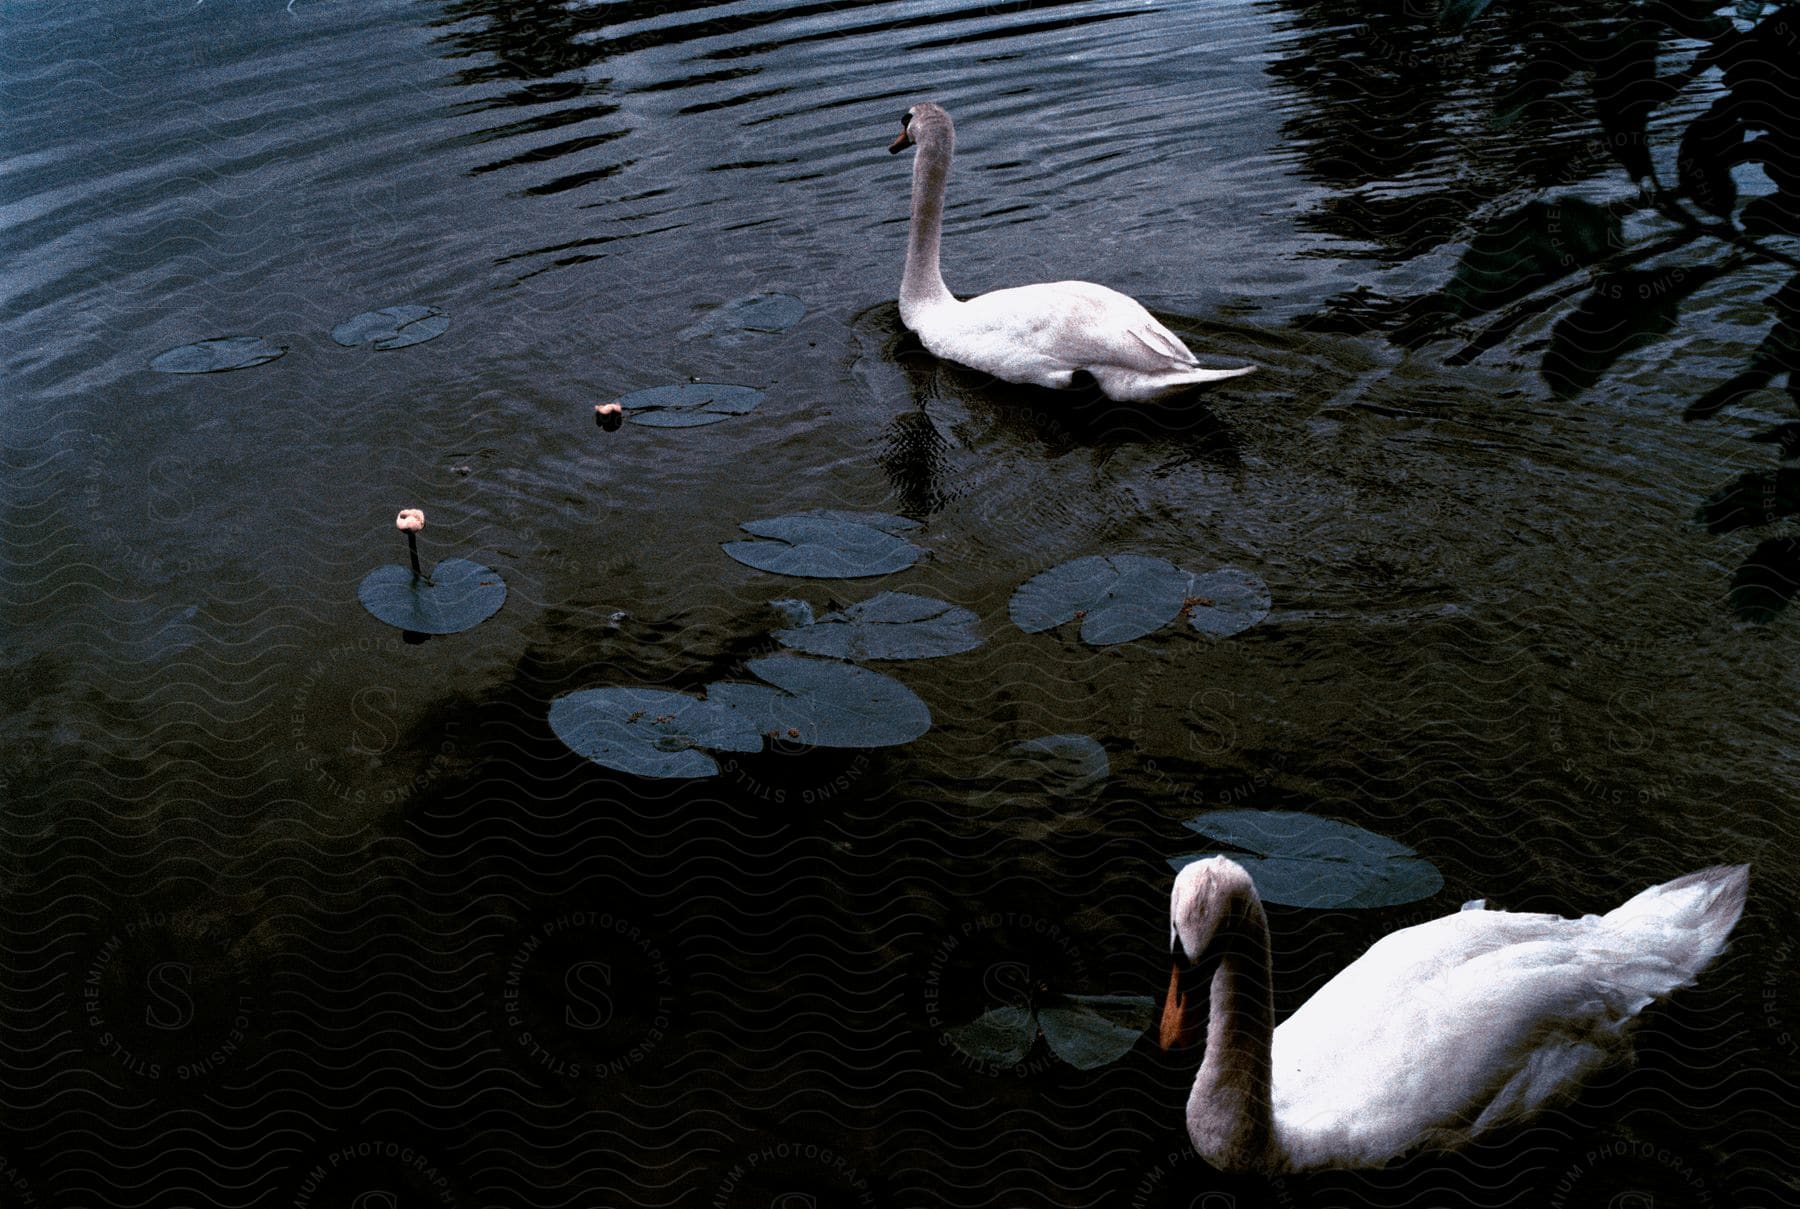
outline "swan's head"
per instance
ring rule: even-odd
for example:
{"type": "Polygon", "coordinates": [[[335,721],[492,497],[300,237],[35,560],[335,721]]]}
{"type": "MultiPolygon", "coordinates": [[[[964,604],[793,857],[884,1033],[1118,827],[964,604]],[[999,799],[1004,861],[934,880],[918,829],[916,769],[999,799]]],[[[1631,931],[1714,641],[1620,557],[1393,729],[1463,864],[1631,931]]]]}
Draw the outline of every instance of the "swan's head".
{"type": "Polygon", "coordinates": [[[889,148],[890,153],[897,153],[920,142],[929,141],[935,142],[940,141],[947,145],[953,142],[954,130],[950,116],[943,108],[932,102],[922,102],[910,107],[902,117],[902,131],[889,148]]]}
{"type": "Polygon", "coordinates": [[[1206,994],[1220,958],[1266,944],[1266,919],[1251,877],[1243,867],[1222,855],[1189,864],[1179,872],[1171,892],[1170,919],[1171,978],[1161,1026],[1161,1042],[1164,1049],[1184,1048],[1203,1037],[1206,994]]]}

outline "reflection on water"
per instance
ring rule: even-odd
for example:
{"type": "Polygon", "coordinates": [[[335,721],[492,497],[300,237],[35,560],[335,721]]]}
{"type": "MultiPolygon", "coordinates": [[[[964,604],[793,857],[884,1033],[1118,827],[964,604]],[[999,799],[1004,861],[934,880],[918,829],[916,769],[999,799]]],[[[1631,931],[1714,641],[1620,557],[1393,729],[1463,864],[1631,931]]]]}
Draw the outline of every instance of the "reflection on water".
{"type": "Polygon", "coordinates": [[[560,3],[299,3],[26,7],[8,15],[0,160],[8,234],[0,668],[9,1075],[0,1081],[0,1184],[26,1203],[1081,1205],[1239,1203],[1503,1205],[1689,1194],[1713,1204],[1796,1204],[1791,1130],[1759,1110],[1800,1080],[1786,983],[1797,887],[1779,851],[1792,814],[1795,364],[1788,8],[1714,17],[1689,5],[1494,3],[1464,30],[1419,5],[560,3]],[[1080,992],[1155,995],[1166,981],[1166,856],[1190,848],[1181,820],[1218,805],[1309,810],[1397,837],[1445,872],[1446,891],[1417,912],[1276,912],[1277,1009],[1285,1013],[1377,936],[1482,895],[1505,907],[1579,912],[1711,861],[1756,862],[1752,917],[1725,963],[1645,1030],[1643,1064],[1537,1128],[1462,1158],[1271,1185],[1224,1182],[1187,1153],[1180,1113],[1192,1072],[1142,1040],[1120,1061],[1081,1073],[1034,1050],[1014,1069],[971,1069],[947,1034],[988,1007],[998,970],[1080,992]],[[733,753],[708,781],[638,783],[574,758],[547,730],[548,702],[578,688],[747,681],[789,596],[823,614],[890,588],[936,595],[980,617],[980,649],[891,669],[932,708],[933,731],[899,749],[733,753]],[[1262,367],[1241,385],[1168,411],[1002,386],[924,355],[896,318],[909,179],[885,148],[904,104],[926,97],[959,118],[944,267],[958,293],[1079,276],[1138,295],[1196,347],[1262,367]],[[1100,651],[1010,625],[1012,590],[1053,564],[1114,550],[1255,570],[1275,596],[1267,622],[1226,642],[1167,635],[1100,651]],[[741,521],[821,506],[906,513],[933,557],[882,582],[788,581],[722,555],[741,521]],[[362,612],[355,585],[394,554],[394,511],[427,510],[436,550],[495,567],[510,589],[502,612],[469,632],[410,647],[362,612]],[[991,791],[995,753],[1040,735],[1090,735],[1112,774],[1079,801],[991,791]],[[764,390],[756,413],[689,430],[594,426],[594,403],[696,379],[764,390]],[[392,352],[338,348],[328,332],[349,315],[415,300],[456,317],[440,339],[392,352]],[[254,369],[177,378],[147,368],[159,351],[222,335],[261,335],[289,352],[254,369]],[[781,294],[804,303],[792,327],[719,333],[732,300],[781,294]]]}

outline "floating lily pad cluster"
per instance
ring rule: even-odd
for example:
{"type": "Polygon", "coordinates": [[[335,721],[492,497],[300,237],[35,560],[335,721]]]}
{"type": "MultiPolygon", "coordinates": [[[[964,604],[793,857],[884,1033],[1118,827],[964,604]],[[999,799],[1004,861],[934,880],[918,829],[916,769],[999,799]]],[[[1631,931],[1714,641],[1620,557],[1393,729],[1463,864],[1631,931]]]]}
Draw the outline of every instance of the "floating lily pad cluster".
{"type": "MultiPolygon", "coordinates": [[[[356,315],[334,327],[330,335],[336,343],[348,347],[368,346],[383,351],[416,345],[441,335],[451,326],[449,316],[438,307],[415,303],[396,305],[356,315]]],[[[173,374],[197,374],[222,372],[258,366],[283,356],[289,349],[257,335],[217,337],[165,350],[150,361],[151,370],[173,374]]]]}
{"type": "Polygon", "coordinates": [[[1095,646],[1113,645],[1142,638],[1184,615],[1193,629],[1215,638],[1228,637],[1254,626],[1268,616],[1272,602],[1266,584],[1253,572],[1228,566],[1202,575],[1186,571],[1163,559],[1133,554],[1085,556],[1059,565],[1037,575],[1018,588],[1009,602],[1009,616],[1025,633],[1040,633],[1079,619],[1081,640],[1095,646]]]}
{"type": "Polygon", "coordinates": [[[713,383],[684,383],[648,388],[630,393],[617,400],[624,416],[635,424],[656,427],[680,428],[704,426],[753,412],[765,398],[765,392],[749,386],[713,383]]]}
{"type": "Polygon", "coordinates": [[[975,629],[978,619],[972,611],[930,597],[889,591],[814,620],[805,602],[783,602],[797,623],[772,634],[784,646],[810,654],[853,660],[907,660],[948,656],[974,649],[982,642],[975,629]]]}
{"type": "Polygon", "coordinates": [[[948,1039],[968,1057],[1003,1067],[1014,1067],[1024,1060],[1041,1034],[1050,1051],[1071,1066],[1083,1070],[1095,1069],[1123,1057],[1150,1024],[1154,1013],[1154,1001],[1146,996],[1059,995],[1040,1006],[1005,1006],[989,1010],[971,1022],[947,1030],[948,1039]]]}
{"type": "Polygon", "coordinates": [[[926,552],[902,535],[919,529],[916,521],[890,514],[833,510],[817,510],[744,522],[739,527],[753,538],[724,543],[724,552],[738,562],[771,573],[810,578],[855,578],[882,575],[909,568],[926,552]]]}
{"type": "Polygon", "coordinates": [[[1195,861],[1224,854],[1244,867],[1251,876],[1262,899],[1273,903],[1306,908],[1372,908],[1403,904],[1436,894],[1444,883],[1437,868],[1404,844],[1353,825],[1301,812],[1240,810],[1210,812],[1184,822],[1186,827],[1238,851],[1214,851],[1176,856],[1168,862],[1178,870],[1195,861]]]}
{"type": "Polygon", "coordinates": [[[549,720],[554,733],[575,753],[607,767],[645,777],[706,777],[720,771],[708,751],[757,752],[768,738],[817,747],[870,748],[907,743],[925,733],[932,723],[927,705],[905,685],[882,674],[849,663],[784,654],[750,661],[746,669],[765,683],[715,682],[698,695],[645,688],[596,688],[569,693],[553,702],[549,720]]]}

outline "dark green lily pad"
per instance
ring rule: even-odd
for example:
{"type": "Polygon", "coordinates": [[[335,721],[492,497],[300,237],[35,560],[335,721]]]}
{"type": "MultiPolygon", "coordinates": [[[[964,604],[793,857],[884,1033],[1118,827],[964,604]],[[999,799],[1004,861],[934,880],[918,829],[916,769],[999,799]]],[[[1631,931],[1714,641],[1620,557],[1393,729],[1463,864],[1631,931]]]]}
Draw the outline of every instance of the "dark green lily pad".
{"type": "Polygon", "coordinates": [[[367,344],[380,351],[392,350],[422,343],[442,335],[450,326],[450,317],[438,307],[421,304],[401,304],[358,314],[336,326],[331,333],[333,340],[342,346],[357,347],[367,344]]]}
{"type": "Polygon", "coordinates": [[[736,344],[754,335],[778,333],[791,327],[805,315],[806,307],[800,299],[784,293],[764,292],[735,299],[716,308],[703,319],[679,333],[684,338],[710,338],[725,344],[736,344]]]}
{"type": "Polygon", "coordinates": [[[1008,781],[1025,781],[1056,796],[1066,797],[1078,795],[1105,781],[1111,772],[1105,747],[1090,736],[1079,734],[1062,734],[1038,737],[1012,743],[1005,749],[998,773],[1008,781]]]}
{"type": "Polygon", "coordinates": [[[1233,567],[1223,567],[1211,572],[1190,575],[1185,609],[1195,630],[1214,638],[1229,637],[1257,625],[1267,617],[1272,606],[1272,597],[1264,580],[1253,572],[1233,567]]]}
{"type": "Polygon", "coordinates": [[[1189,575],[1164,559],[1131,554],[1080,557],[1041,573],[1017,588],[1009,603],[1009,616],[1027,634],[1045,631],[1081,617],[1081,639],[1090,645],[1110,645],[1130,641],[1158,630],[1182,612],[1189,575]]]}
{"type": "Polygon", "coordinates": [[[717,702],[665,690],[625,687],[589,689],[568,694],[553,701],[548,722],[560,740],[577,754],[610,768],[647,778],[697,778],[718,774],[717,761],[698,748],[755,753],[763,748],[763,734],[738,713],[717,702]]]}
{"type": "Polygon", "coordinates": [[[990,1010],[969,1023],[947,1029],[945,1035],[956,1048],[971,1058],[1004,1067],[1014,1067],[1026,1057],[1036,1039],[1037,1023],[1034,1014],[1027,1007],[1007,1006],[990,1010]]]}
{"type": "Polygon", "coordinates": [[[883,592],[867,600],[818,619],[774,632],[774,638],[785,646],[813,655],[855,660],[896,660],[938,657],[969,651],[982,643],[974,628],[979,618],[971,611],[935,599],[902,592],[883,592]]]}
{"type": "Polygon", "coordinates": [[[781,654],[750,661],[746,666],[752,674],[774,686],[775,690],[755,685],[720,683],[709,687],[708,695],[754,722],[760,732],[807,745],[823,747],[868,748],[904,744],[928,732],[931,722],[929,708],[910,688],[888,676],[852,664],[797,655],[781,654]]]}
{"type": "Polygon", "coordinates": [[[506,586],[497,571],[465,559],[451,558],[438,563],[428,579],[415,576],[410,568],[392,564],[376,568],[365,577],[359,588],[359,598],[370,613],[392,626],[415,633],[443,635],[465,631],[495,614],[506,600],[506,586]]]}
{"type": "Polygon", "coordinates": [[[872,513],[815,511],[746,522],[739,527],[757,539],[723,543],[723,550],[736,561],[772,573],[815,578],[852,578],[887,574],[913,565],[925,551],[896,534],[917,526],[905,518],[872,513]]]}
{"type": "Polygon", "coordinates": [[[648,388],[624,396],[620,401],[625,410],[626,418],[636,424],[660,427],[694,427],[707,425],[753,412],[765,398],[765,392],[748,386],[710,383],[687,383],[648,388]]]}
{"type": "Polygon", "coordinates": [[[1172,857],[1168,863],[1178,870],[1197,860],[1225,854],[1248,870],[1265,902],[1312,908],[1366,908],[1392,906],[1428,897],[1442,889],[1442,877],[1433,865],[1405,845],[1353,825],[1300,812],[1236,810],[1212,812],[1184,822],[1185,827],[1245,852],[1209,852],[1172,857]]]}
{"type": "Polygon", "coordinates": [[[1089,1070],[1106,1065],[1124,1056],[1150,1025],[1154,1016],[1154,1000],[1140,996],[1101,996],[1067,995],[1057,1003],[1041,1008],[1038,1013],[1038,1024],[1051,1051],[1068,1064],[1080,1070],[1089,1070]]]}
{"type": "Polygon", "coordinates": [[[946,1030],[946,1036],[961,1052],[974,1059],[1003,1067],[1015,1067],[1028,1055],[1040,1030],[1052,1053],[1077,1069],[1090,1070],[1124,1057],[1154,1017],[1154,1001],[1147,997],[1058,995],[1036,1010],[1011,1005],[993,1009],[967,1024],[946,1030]]]}
{"type": "Polygon", "coordinates": [[[169,349],[157,355],[149,364],[153,371],[174,374],[196,374],[228,371],[261,365],[284,355],[288,348],[256,336],[233,336],[208,339],[196,343],[169,349]]]}

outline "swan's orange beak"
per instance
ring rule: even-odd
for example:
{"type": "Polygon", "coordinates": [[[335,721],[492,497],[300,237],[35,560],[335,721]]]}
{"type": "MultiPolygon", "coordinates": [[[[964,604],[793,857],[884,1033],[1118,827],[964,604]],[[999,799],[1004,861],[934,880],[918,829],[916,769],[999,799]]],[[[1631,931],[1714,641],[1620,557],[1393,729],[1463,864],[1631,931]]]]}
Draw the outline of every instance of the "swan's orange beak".
{"type": "Polygon", "coordinates": [[[889,153],[897,153],[913,145],[913,141],[909,128],[904,128],[900,134],[889,147],[889,153]]]}
{"type": "Polygon", "coordinates": [[[1200,996],[1209,992],[1206,987],[1197,985],[1200,981],[1200,971],[1186,964],[1179,955],[1171,961],[1171,976],[1160,1027],[1160,1044],[1165,1051],[1184,1049],[1199,1043],[1203,1038],[1199,1022],[1203,1017],[1200,996]]]}

